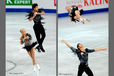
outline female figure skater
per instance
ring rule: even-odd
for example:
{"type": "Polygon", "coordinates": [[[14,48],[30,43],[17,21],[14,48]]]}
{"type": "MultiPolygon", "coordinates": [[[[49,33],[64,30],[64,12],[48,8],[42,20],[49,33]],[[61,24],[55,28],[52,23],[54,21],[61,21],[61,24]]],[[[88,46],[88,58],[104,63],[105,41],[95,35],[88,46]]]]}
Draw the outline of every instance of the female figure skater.
{"type": "Polygon", "coordinates": [[[81,21],[84,25],[85,21],[91,21],[81,16],[83,13],[83,9],[79,10],[78,7],[73,5],[73,6],[66,8],[69,13],[69,14],[71,21],[75,21],[73,22],[79,21],[77,22],[81,21]]]}
{"type": "Polygon", "coordinates": [[[35,56],[35,51],[34,46],[38,43],[36,42],[32,43],[32,38],[30,34],[25,32],[27,31],[25,29],[21,29],[20,31],[22,35],[20,38],[20,44],[25,44],[24,50],[25,49],[26,49],[29,55],[32,59],[34,68],[34,72],[36,71],[36,67],[39,71],[40,70],[40,66],[36,63],[35,56]]]}
{"type": "Polygon", "coordinates": [[[64,40],[61,41],[66,44],[75,54],[77,54],[78,57],[80,61],[80,64],[78,70],[78,75],[76,76],[82,76],[83,72],[84,72],[89,76],[94,76],[91,70],[88,65],[88,53],[96,52],[97,51],[106,50],[106,48],[96,49],[87,49],[89,48],[84,49],[83,44],[79,43],[77,45],[77,49],[71,46],[64,40]]]}
{"type": "Polygon", "coordinates": [[[38,49],[39,52],[42,52],[40,51],[41,49],[43,53],[44,51],[45,53],[45,51],[42,45],[46,35],[45,32],[45,30],[43,26],[41,20],[44,18],[40,16],[45,14],[45,12],[40,9],[38,9],[38,3],[37,5],[36,3],[32,5],[32,12],[31,12],[27,15],[30,22],[31,21],[33,20],[34,22],[34,26],[33,27],[37,40],[37,42],[40,44],[35,48],[38,49]]]}

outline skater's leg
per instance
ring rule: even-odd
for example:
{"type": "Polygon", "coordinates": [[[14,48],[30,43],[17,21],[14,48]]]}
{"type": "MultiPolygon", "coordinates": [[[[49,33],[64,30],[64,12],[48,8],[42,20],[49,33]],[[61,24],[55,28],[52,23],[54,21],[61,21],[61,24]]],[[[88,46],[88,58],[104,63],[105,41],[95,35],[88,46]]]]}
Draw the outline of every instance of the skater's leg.
{"type": "Polygon", "coordinates": [[[90,20],[81,16],[80,15],[80,20],[81,18],[83,22],[87,21],[90,22],[90,20]]]}
{"type": "Polygon", "coordinates": [[[80,17],[74,16],[75,21],[76,20],[80,20],[80,17]]]}
{"type": "MultiPolygon", "coordinates": [[[[40,37],[40,32],[38,31],[40,31],[36,26],[32,27],[34,28],[34,30],[36,37],[37,41],[39,44],[40,46],[41,42],[40,37]]],[[[40,47],[38,46],[35,48],[38,49],[38,52],[42,52],[40,50],[40,47]]]]}
{"type": "Polygon", "coordinates": [[[40,40],[41,40],[41,44],[43,44],[43,42],[46,36],[45,29],[43,27],[41,33],[42,36],[40,40]]]}
{"type": "Polygon", "coordinates": [[[40,68],[39,64],[36,63],[35,54],[35,49],[33,48],[32,47],[31,52],[32,57],[34,68],[34,72],[36,70],[36,66],[39,71],[40,69],[40,68]]]}
{"type": "Polygon", "coordinates": [[[29,51],[27,51],[28,55],[32,58],[31,52],[29,51]]]}
{"type": "Polygon", "coordinates": [[[78,14],[79,15],[74,16],[74,19],[78,20],[82,22],[84,25],[85,21],[91,22],[90,21],[90,20],[83,17],[78,14]]]}
{"type": "Polygon", "coordinates": [[[80,13],[79,11],[75,11],[76,16],[74,17],[77,21],[78,20],[81,18],[80,13]]]}
{"type": "Polygon", "coordinates": [[[34,27],[34,32],[37,40],[39,44],[41,43],[40,40],[40,33],[37,27],[34,27]]]}
{"type": "Polygon", "coordinates": [[[75,16],[74,19],[80,21],[84,24],[85,23],[85,19],[84,18],[80,16],[80,17],[75,16]]]}
{"type": "Polygon", "coordinates": [[[42,44],[43,44],[43,42],[46,36],[44,28],[42,28],[40,32],[42,37],[41,36],[40,42],[41,40],[41,44],[39,44],[40,46],[40,50],[41,48],[42,52],[46,52],[45,51],[42,44]]]}
{"type": "Polygon", "coordinates": [[[86,67],[85,69],[85,73],[89,76],[94,76],[93,73],[89,67],[86,67]]]}
{"type": "Polygon", "coordinates": [[[31,51],[30,51],[33,63],[34,66],[36,64],[35,55],[35,49],[33,48],[32,47],[31,51]]]}
{"type": "Polygon", "coordinates": [[[82,64],[80,64],[78,70],[78,75],[76,76],[82,76],[82,75],[84,71],[84,65],[82,64]]]}

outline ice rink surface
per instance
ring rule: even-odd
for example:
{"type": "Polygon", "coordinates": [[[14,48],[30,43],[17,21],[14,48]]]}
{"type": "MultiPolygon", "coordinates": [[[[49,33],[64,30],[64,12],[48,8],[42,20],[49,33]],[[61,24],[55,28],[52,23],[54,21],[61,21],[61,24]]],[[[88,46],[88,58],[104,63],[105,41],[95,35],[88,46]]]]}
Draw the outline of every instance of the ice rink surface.
{"type": "MultiPolygon", "coordinates": [[[[25,14],[27,13],[7,13],[6,16],[6,76],[56,76],[56,23],[56,15],[54,14],[47,14],[43,16],[46,19],[43,21],[47,23],[43,25],[46,29],[46,38],[44,42],[44,48],[46,49],[46,53],[39,53],[36,51],[35,53],[37,62],[40,64],[41,70],[40,72],[36,73],[33,72],[32,60],[31,59],[27,53],[26,50],[22,49],[23,45],[20,45],[19,40],[19,39],[21,35],[19,31],[21,28],[25,28],[27,32],[31,34],[33,38],[33,41],[37,41],[36,40],[33,29],[33,22],[28,22],[30,21],[26,20],[25,14]]],[[[58,20],[59,24],[58,29],[58,44],[59,42],[58,49],[58,64],[59,76],[76,76],[77,74],[78,67],[79,63],[79,61],[76,55],[73,54],[69,48],[67,48],[65,44],[61,43],[60,39],[61,40],[63,39],[65,40],[71,45],[75,47],[77,43],[83,43],[85,47],[90,48],[107,48],[108,50],[108,13],[95,13],[97,14],[82,15],[85,17],[91,20],[91,22],[87,22],[86,24],[79,23],[75,23],[70,21],[69,17],[61,18],[58,20]]],[[[108,52],[109,50],[105,51],[102,51],[89,54],[89,65],[95,76],[108,76],[108,52]]],[[[88,76],[85,74],[83,74],[83,76],[88,76]]]]}
{"type": "Polygon", "coordinates": [[[27,20],[26,19],[25,15],[27,14],[25,13],[6,13],[6,76],[56,76],[56,14],[47,14],[43,16],[45,18],[44,22],[47,22],[44,25],[44,26],[46,30],[46,39],[45,39],[43,44],[46,51],[46,53],[38,53],[36,50],[35,53],[36,59],[39,64],[41,68],[40,72],[34,73],[33,70],[32,61],[28,54],[27,53],[25,49],[23,49],[21,48],[25,45],[20,45],[20,35],[21,37],[20,30],[21,28],[25,28],[27,32],[31,34],[33,39],[32,41],[36,41],[36,38],[34,34],[33,27],[33,22],[31,22],[27,20]]]}
{"type": "MultiPolygon", "coordinates": [[[[65,44],[61,43],[62,38],[63,39],[67,41],[71,46],[76,47],[77,43],[81,43],[85,45],[83,46],[86,48],[107,48],[107,51],[102,51],[91,53],[89,55],[89,66],[93,72],[94,74],[94,76],[108,76],[108,51],[109,53],[108,46],[108,26],[109,28],[108,21],[108,12],[103,12],[105,13],[99,13],[83,15],[83,17],[87,18],[91,20],[91,22],[86,22],[85,24],[79,23],[81,22],[77,23],[71,22],[69,17],[59,18],[58,23],[59,27],[58,25],[58,68],[59,76],[77,76],[78,67],[79,63],[79,61],[76,55],[75,56],[72,52],[65,44]]],[[[85,73],[81,76],[88,76],[85,73]]]]}

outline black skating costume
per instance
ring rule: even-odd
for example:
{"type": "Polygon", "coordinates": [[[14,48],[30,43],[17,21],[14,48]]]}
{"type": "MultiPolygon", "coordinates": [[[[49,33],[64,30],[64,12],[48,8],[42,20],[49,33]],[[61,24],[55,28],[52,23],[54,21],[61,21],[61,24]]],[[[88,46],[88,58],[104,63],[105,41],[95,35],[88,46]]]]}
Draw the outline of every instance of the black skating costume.
{"type": "Polygon", "coordinates": [[[76,53],[80,61],[80,64],[78,70],[78,75],[76,76],[82,76],[83,72],[84,72],[89,76],[93,76],[93,74],[91,70],[88,65],[88,53],[91,53],[96,51],[94,49],[90,49],[86,48],[85,51],[85,52],[80,51],[80,49],[76,49],[73,47],[71,47],[71,49],[74,53],[75,55],[76,53]]]}
{"type": "Polygon", "coordinates": [[[29,33],[26,33],[25,37],[26,37],[26,39],[24,39],[24,36],[21,37],[22,40],[21,41],[22,41],[22,43],[24,43],[26,45],[23,48],[26,49],[28,52],[31,51],[31,49],[37,44],[37,42],[33,42],[32,44],[31,41],[32,38],[31,35],[29,33]],[[24,39],[24,40],[23,40],[24,39]]]}

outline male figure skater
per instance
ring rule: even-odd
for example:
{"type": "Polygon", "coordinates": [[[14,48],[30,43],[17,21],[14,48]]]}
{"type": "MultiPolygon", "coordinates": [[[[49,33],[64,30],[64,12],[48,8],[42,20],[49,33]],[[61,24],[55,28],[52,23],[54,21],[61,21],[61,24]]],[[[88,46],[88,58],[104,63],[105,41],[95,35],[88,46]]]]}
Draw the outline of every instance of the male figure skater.
{"type": "Polygon", "coordinates": [[[32,21],[33,19],[34,23],[34,26],[33,27],[37,40],[39,44],[36,48],[36,50],[37,48],[39,52],[43,51],[41,52],[45,52],[44,47],[43,49],[43,45],[42,45],[46,35],[45,32],[45,30],[43,26],[41,20],[44,18],[40,16],[45,14],[45,12],[40,9],[38,9],[38,3],[37,5],[36,3],[32,5],[32,12],[31,12],[27,15],[29,20],[32,21]],[[41,51],[40,51],[40,50],[41,50],[41,51]]]}
{"type": "Polygon", "coordinates": [[[83,44],[79,43],[77,45],[77,49],[71,46],[64,40],[61,41],[66,44],[75,54],[77,54],[78,57],[80,61],[80,64],[78,70],[78,75],[76,76],[82,76],[83,72],[84,72],[89,76],[94,76],[91,70],[88,65],[88,53],[90,53],[98,51],[106,50],[106,48],[96,49],[87,49],[89,48],[84,49],[83,44]]]}

